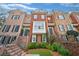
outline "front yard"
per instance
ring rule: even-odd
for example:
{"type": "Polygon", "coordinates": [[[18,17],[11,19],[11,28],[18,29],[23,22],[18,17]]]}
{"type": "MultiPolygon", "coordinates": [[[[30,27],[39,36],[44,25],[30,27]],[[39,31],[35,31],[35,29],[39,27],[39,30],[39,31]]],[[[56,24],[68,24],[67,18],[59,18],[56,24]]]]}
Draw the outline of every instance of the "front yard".
{"type": "Polygon", "coordinates": [[[51,50],[47,49],[31,49],[27,51],[25,51],[29,54],[33,54],[43,56],[54,56],[52,55],[57,56],[61,55],[57,52],[52,52],[51,50]]]}
{"type": "Polygon", "coordinates": [[[59,43],[55,42],[51,45],[48,44],[48,43],[44,43],[44,42],[40,44],[36,43],[31,43],[28,45],[28,49],[24,51],[28,54],[30,54],[44,56],[61,56],[59,55],[64,56],[70,56],[71,55],[70,51],[66,49],[59,43]]]}

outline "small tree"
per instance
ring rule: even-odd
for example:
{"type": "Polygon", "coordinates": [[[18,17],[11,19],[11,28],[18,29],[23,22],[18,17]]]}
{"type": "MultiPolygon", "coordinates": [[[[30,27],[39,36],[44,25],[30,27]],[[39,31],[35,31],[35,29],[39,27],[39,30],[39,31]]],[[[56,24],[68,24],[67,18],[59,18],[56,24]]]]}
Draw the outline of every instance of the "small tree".
{"type": "Polygon", "coordinates": [[[72,36],[77,37],[79,34],[77,31],[69,30],[71,31],[67,31],[67,35],[71,35],[72,36]]]}
{"type": "Polygon", "coordinates": [[[49,45],[53,45],[51,44],[56,41],[57,38],[53,35],[48,35],[48,41],[49,45]]]}

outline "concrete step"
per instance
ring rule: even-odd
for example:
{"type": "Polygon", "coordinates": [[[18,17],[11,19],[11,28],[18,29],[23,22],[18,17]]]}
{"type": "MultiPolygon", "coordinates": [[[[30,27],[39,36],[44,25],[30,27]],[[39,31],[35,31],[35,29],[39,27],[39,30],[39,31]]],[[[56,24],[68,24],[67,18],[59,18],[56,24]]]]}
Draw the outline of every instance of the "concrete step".
{"type": "Polygon", "coordinates": [[[8,45],[6,49],[8,53],[12,56],[25,56],[26,54],[19,46],[15,45],[10,45],[9,47],[8,45]]]}

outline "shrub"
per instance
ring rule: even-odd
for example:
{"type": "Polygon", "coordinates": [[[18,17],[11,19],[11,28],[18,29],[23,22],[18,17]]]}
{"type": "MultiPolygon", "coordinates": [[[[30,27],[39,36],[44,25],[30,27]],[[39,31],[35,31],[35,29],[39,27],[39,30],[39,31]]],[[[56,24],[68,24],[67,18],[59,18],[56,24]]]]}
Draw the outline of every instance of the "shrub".
{"type": "Polygon", "coordinates": [[[34,42],[35,43],[30,43],[28,46],[29,49],[34,49],[39,47],[39,44],[34,42]]]}
{"type": "Polygon", "coordinates": [[[70,51],[64,48],[62,48],[58,50],[59,53],[64,56],[68,56],[71,55],[70,51]]]}
{"type": "Polygon", "coordinates": [[[46,48],[47,44],[48,43],[43,42],[40,44],[40,48],[46,48]]]}
{"type": "Polygon", "coordinates": [[[52,50],[52,46],[51,45],[47,45],[46,48],[50,50],[52,50]]]}
{"type": "Polygon", "coordinates": [[[60,44],[55,42],[56,43],[53,43],[51,48],[53,52],[54,51],[58,51],[61,55],[66,56],[67,56],[71,55],[70,51],[66,49],[60,44]]]}
{"type": "Polygon", "coordinates": [[[54,42],[52,45],[51,49],[54,51],[59,51],[57,50],[61,48],[61,45],[58,43],[54,42]]]}

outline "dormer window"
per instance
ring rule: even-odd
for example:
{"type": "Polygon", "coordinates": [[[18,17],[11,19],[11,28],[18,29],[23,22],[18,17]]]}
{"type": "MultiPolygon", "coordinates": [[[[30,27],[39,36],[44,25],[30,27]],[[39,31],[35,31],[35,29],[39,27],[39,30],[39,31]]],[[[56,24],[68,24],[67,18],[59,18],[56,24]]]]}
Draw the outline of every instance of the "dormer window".
{"type": "Polygon", "coordinates": [[[65,19],[63,15],[59,15],[58,17],[59,19],[64,20],[65,19]]]}
{"type": "Polygon", "coordinates": [[[45,19],[45,15],[41,15],[41,19],[45,19]]]}
{"type": "Polygon", "coordinates": [[[34,19],[37,19],[37,15],[34,15],[34,19]]]}

